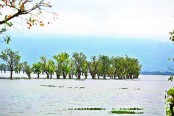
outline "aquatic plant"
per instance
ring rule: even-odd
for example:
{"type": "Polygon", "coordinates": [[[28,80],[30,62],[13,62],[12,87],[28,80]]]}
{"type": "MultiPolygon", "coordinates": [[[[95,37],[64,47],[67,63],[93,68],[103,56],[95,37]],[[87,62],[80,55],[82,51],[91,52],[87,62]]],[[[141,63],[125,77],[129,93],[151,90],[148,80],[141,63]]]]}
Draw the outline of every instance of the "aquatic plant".
{"type": "Polygon", "coordinates": [[[134,108],[119,108],[120,109],[112,108],[112,110],[109,113],[112,113],[112,114],[143,114],[144,112],[141,111],[141,110],[143,110],[143,108],[136,108],[134,107],[134,108]],[[141,112],[140,111],[141,111],[141,112]]]}

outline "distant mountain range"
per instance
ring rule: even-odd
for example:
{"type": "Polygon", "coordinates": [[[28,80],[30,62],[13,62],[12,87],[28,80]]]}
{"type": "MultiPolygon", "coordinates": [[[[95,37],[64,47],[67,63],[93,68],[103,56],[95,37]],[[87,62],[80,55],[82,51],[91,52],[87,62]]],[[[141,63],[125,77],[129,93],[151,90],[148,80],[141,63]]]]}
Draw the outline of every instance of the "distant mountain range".
{"type": "Polygon", "coordinates": [[[19,52],[22,57],[22,61],[27,61],[31,63],[39,61],[40,56],[45,56],[49,58],[52,58],[52,56],[62,52],[68,52],[71,56],[73,52],[82,52],[88,56],[89,60],[91,56],[96,55],[102,54],[112,56],[122,56],[126,55],[137,58],[140,62],[142,65],[142,71],[171,71],[168,69],[173,67],[174,62],[170,61],[168,61],[169,58],[173,58],[174,56],[174,45],[170,42],[163,42],[147,39],[128,39],[110,38],[88,37],[63,36],[36,36],[38,37],[32,36],[28,37],[18,36],[14,36],[16,37],[12,38],[12,42],[8,45],[0,43],[1,44],[0,51],[1,51],[6,48],[11,48],[14,50],[19,51],[19,52]]]}

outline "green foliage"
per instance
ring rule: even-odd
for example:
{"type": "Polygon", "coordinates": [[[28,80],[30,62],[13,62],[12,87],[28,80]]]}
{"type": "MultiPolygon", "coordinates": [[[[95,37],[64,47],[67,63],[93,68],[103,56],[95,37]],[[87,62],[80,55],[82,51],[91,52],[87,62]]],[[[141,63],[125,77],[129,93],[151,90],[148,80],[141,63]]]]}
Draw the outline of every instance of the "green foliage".
{"type": "Polygon", "coordinates": [[[56,70],[57,76],[63,75],[64,80],[70,71],[70,61],[69,54],[68,54],[65,52],[62,53],[54,56],[53,57],[56,61],[56,70]]]}
{"type": "Polygon", "coordinates": [[[32,69],[30,65],[26,63],[24,67],[25,67],[25,71],[29,79],[31,79],[31,77],[32,69]]]}
{"type": "Polygon", "coordinates": [[[101,65],[100,70],[101,68],[101,74],[103,77],[105,79],[109,70],[109,68],[111,63],[109,57],[104,55],[100,55],[99,58],[99,62],[101,63],[100,67],[101,65]]]}
{"type": "Polygon", "coordinates": [[[55,70],[55,65],[53,61],[52,60],[48,60],[47,64],[46,65],[46,70],[47,68],[49,75],[50,73],[50,77],[52,80],[52,75],[54,74],[55,70]]]}
{"type": "Polygon", "coordinates": [[[19,63],[15,68],[15,72],[18,73],[20,73],[23,67],[23,63],[19,63]]]}
{"type": "Polygon", "coordinates": [[[53,61],[49,60],[47,60],[47,58],[43,56],[39,59],[41,59],[41,63],[40,61],[42,67],[42,71],[46,73],[47,77],[47,79],[49,79],[49,75],[50,75],[52,79],[52,75],[54,72],[55,66],[53,61]]]}
{"type": "Polygon", "coordinates": [[[7,66],[4,64],[0,64],[0,69],[1,73],[2,71],[6,72],[7,66]]]}
{"type": "MultiPolygon", "coordinates": [[[[87,79],[89,72],[92,77],[92,79],[96,79],[96,76],[105,78],[110,77],[110,79],[117,79],[115,78],[123,79],[127,79],[138,78],[141,69],[141,65],[139,63],[137,59],[128,57],[129,56],[121,57],[110,57],[103,55],[99,55],[98,57],[94,56],[92,57],[90,61],[87,61],[87,56],[82,53],[78,53],[76,51],[70,59],[69,53],[64,52],[53,56],[54,61],[52,60],[47,60],[47,58],[43,56],[40,58],[40,62],[34,63],[31,70],[29,70],[32,67],[28,66],[27,62],[21,63],[17,62],[15,66],[15,72],[20,73],[21,69],[22,71],[27,73],[26,70],[26,66],[29,71],[29,72],[33,72],[37,74],[38,78],[41,73],[45,73],[46,74],[48,79],[53,77],[51,76],[55,74],[55,72],[58,79],[59,79],[61,75],[65,80],[68,75],[70,79],[73,78],[73,74],[74,75],[79,79],[84,75],[86,80],[87,79]]],[[[6,56],[2,57],[6,59],[6,56]]]]}
{"type": "Polygon", "coordinates": [[[169,104],[173,104],[174,106],[174,88],[170,88],[167,92],[167,101],[169,104]]]}
{"type": "Polygon", "coordinates": [[[89,62],[89,71],[92,77],[92,79],[95,79],[96,77],[98,64],[98,60],[96,56],[92,56],[94,57],[91,57],[91,62],[89,62]]]}
{"type": "Polygon", "coordinates": [[[10,71],[11,75],[10,73],[10,79],[12,79],[12,75],[15,68],[19,63],[20,59],[20,57],[17,51],[15,52],[14,52],[10,49],[5,49],[5,50],[1,52],[0,57],[0,58],[6,62],[6,65],[10,71]]]}
{"type": "Polygon", "coordinates": [[[139,112],[144,109],[142,108],[122,108],[118,109],[112,108],[112,112],[111,110],[110,113],[115,114],[142,114],[145,112],[139,112]]]}
{"type": "Polygon", "coordinates": [[[39,77],[39,76],[42,71],[42,66],[41,62],[36,62],[38,63],[34,63],[32,66],[32,69],[35,74],[36,72],[38,79],[39,77]]]}
{"type": "Polygon", "coordinates": [[[86,56],[81,52],[79,53],[75,52],[72,57],[73,57],[74,64],[76,72],[76,74],[78,78],[79,80],[81,76],[81,74],[83,69],[82,68],[85,61],[86,63],[86,56]]]}
{"type": "Polygon", "coordinates": [[[121,110],[112,110],[111,113],[114,114],[143,114],[145,112],[139,112],[133,111],[121,110]]]}

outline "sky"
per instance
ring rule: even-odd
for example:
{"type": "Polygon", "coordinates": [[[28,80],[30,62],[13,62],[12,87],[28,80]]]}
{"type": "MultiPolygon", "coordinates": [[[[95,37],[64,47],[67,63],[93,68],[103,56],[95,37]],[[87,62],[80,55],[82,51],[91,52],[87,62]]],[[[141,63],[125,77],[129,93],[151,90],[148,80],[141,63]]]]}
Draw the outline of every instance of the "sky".
{"type": "Polygon", "coordinates": [[[58,19],[54,20],[51,14],[46,14],[46,20],[52,21],[52,24],[48,25],[43,28],[38,27],[31,30],[27,30],[23,31],[24,33],[43,34],[67,35],[80,36],[94,36],[101,37],[124,38],[130,38],[149,39],[153,39],[161,41],[168,41],[169,36],[169,32],[174,29],[174,6],[173,8],[174,0],[52,0],[51,3],[53,8],[50,10],[58,14],[58,19]]]}
{"type": "Polygon", "coordinates": [[[65,52],[72,53],[76,51],[80,51],[85,53],[89,56],[101,54],[105,54],[111,56],[117,56],[128,55],[132,57],[138,58],[142,64],[144,70],[166,70],[170,64],[167,59],[173,57],[173,51],[174,47],[169,39],[169,32],[174,29],[174,0],[51,0],[52,8],[46,11],[51,12],[51,13],[44,13],[45,20],[53,23],[42,27],[32,27],[31,29],[27,29],[24,22],[22,22],[20,17],[15,19],[16,25],[6,33],[11,35],[12,41],[9,45],[4,44],[0,48],[0,50],[10,47],[14,50],[19,51],[22,56],[23,61],[29,61],[33,62],[38,61],[40,56],[44,56],[51,57],[56,54],[64,51],[65,52]],[[52,14],[54,12],[58,14],[56,17],[52,14]],[[130,39],[127,41],[122,41],[122,39],[130,39]],[[147,39],[152,40],[147,42],[147,39]]]}

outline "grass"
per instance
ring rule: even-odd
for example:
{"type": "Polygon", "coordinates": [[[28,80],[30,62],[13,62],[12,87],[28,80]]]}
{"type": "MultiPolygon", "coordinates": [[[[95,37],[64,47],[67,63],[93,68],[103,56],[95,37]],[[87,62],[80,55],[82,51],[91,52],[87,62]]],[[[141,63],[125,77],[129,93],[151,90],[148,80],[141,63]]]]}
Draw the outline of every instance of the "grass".
{"type": "Polygon", "coordinates": [[[144,112],[131,111],[125,110],[112,110],[111,113],[114,114],[143,114],[144,112]]]}
{"type": "Polygon", "coordinates": [[[118,109],[112,108],[112,112],[111,110],[110,113],[115,114],[142,114],[145,112],[139,112],[144,109],[142,108],[120,108],[118,109]]]}
{"type": "Polygon", "coordinates": [[[143,110],[143,108],[120,108],[120,110],[143,110]]]}

